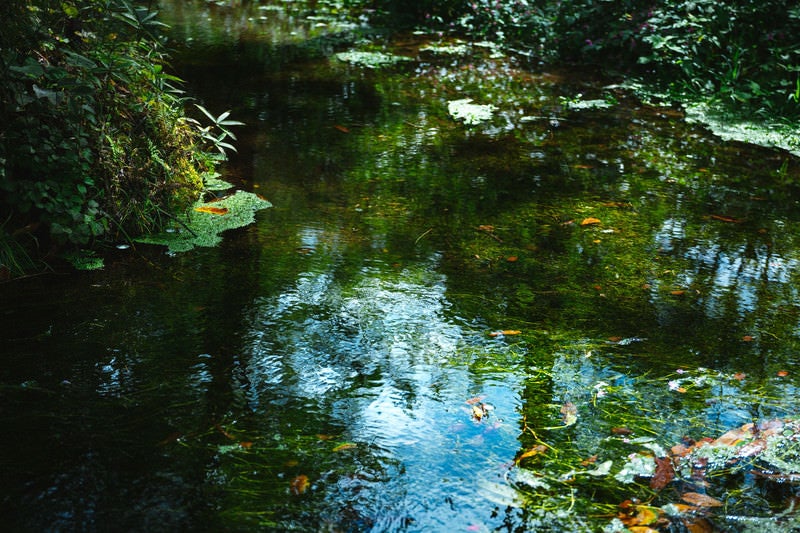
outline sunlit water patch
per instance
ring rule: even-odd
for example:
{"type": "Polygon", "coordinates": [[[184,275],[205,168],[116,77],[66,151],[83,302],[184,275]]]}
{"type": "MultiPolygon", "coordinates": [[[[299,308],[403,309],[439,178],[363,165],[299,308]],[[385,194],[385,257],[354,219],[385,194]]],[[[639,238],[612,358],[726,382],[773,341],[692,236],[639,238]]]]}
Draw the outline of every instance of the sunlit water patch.
{"type": "MultiPolygon", "coordinates": [[[[262,415],[295,408],[307,410],[306,431],[322,434],[326,426],[340,428],[336,440],[353,444],[340,451],[318,450],[322,456],[295,467],[307,470],[313,484],[313,498],[325,506],[351,506],[368,527],[377,531],[406,530],[440,530],[458,523],[458,528],[483,527],[493,522],[491,507],[475,508],[473,501],[491,496],[486,490],[513,492],[504,481],[504,471],[518,449],[519,387],[525,375],[512,364],[503,372],[472,370],[469,363],[478,355],[521,362],[523,356],[502,343],[488,342],[484,331],[477,331],[448,312],[445,277],[436,272],[437,256],[432,256],[424,262],[393,271],[391,265],[365,267],[357,279],[338,280],[335,271],[305,272],[279,295],[255,302],[251,319],[258,329],[252,331],[247,377],[251,409],[262,415]],[[368,455],[380,469],[393,472],[389,479],[362,471],[353,463],[349,481],[333,480],[325,464],[353,455],[368,455]],[[343,486],[356,484],[359,490],[342,498],[343,486]]],[[[277,507],[274,514],[288,511],[277,507]]]]}

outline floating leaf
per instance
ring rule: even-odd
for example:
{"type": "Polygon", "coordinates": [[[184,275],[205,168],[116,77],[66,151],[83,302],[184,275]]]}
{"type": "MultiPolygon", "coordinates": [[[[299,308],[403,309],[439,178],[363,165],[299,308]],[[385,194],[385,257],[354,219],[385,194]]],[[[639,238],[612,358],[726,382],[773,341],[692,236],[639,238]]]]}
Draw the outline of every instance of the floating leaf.
{"type": "Polygon", "coordinates": [[[742,341],[745,342],[752,342],[754,339],[754,337],[750,335],[745,335],[742,337],[742,341]]]}
{"type": "Polygon", "coordinates": [[[301,495],[308,489],[309,485],[309,480],[307,476],[302,474],[297,476],[291,481],[290,486],[290,490],[293,495],[301,495]]]}
{"type": "Polygon", "coordinates": [[[243,442],[239,442],[239,446],[245,449],[249,449],[253,446],[253,442],[249,441],[241,441],[243,442]]]}
{"type": "Polygon", "coordinates": [[[532,457],[547,452],[547,447],[543,445],[536,445],[530,449],[519,456],[516,460],[517,463],[521,462],[524,459],[532,457]]]}
{"type": "Polygon", "coordinates": [[[675,477],[675,472],[670,458],[666,457],[655,457],[656,469],[654,474],[650,481],[650,487],[654,490],[661,490],[671,482],[675,477]]]}
{"type": "Polygon", "coordinates": [[[333,126],[335,129],[345,134],[350,133],[350,130],[346,127],[338,124],[333,126]]]}
{"type": "Polygon", "coordinates": [[[733,375],[733,377],[734,379],[740,381],[744,380],[746,377],[746,373],[740,372],[738,372],[733,375]]]}
{"type": "Polygon", "coordinates": [[[357,448],[357,444],[353,443],[342,443],[333,448],[332,452],[337,452],[345,450],[357,448]]]}
{"type": "Polygon", "coordinates": [[[779,377],[785,377],[789,375],[789,372],[785,370],[781,370],[776,373],[776,375],[779,377]]]}
{"type": "Polygon", "coordinates": [[[516,330],[502,330],[498,331],[491,332],[488,334],[492,337],[496,337],[501,335],[506,336],[520,335],[522,331],[516,330]]]}
{"type": "Polygon", "coordinates": [[[480,403],[472,405],[472,414],[473,418],[479,421],[483,419],[488,413],[488,411],[483,403],[480,403]]]}
{"type": "Polygon", "coordinates": [[[580,224],[582,226],[597,225],[601,224],[601,220],[597,218],[593,217],[588,217],[583,220],[580,224]]]}
{"type": "Polygon", "coordinates": [[[464,124],[469,125],[476,125],[491,118],[493,112],[496,108],[492,105],[486,105],[472,104],[472,99],[461,99],[448,102],[448,113],[456,120],[463,120],[464,124]]]}
{"type": "Polygon", "coordinates": [[[505,259],[509,262],[514,262],[518,261],[518,256],[509,256],[505,259]]]}
{"type": "Polygon", "coordinates": [[[223,208],[205,205],[202,205],[194,208],[195,211],[217,215],[224,215],[228,213],[230,209],[222,207],[223,208]]]}
{"type": "Polygon", "coordinates": [[[711,217],[710,218],[720,221],[730,223],[740,223],[743,221],[740,219],[736,219],[738,218],[722,215],[717,215],[713,214],[709,216],[711,217]]]}
{"type": "Polygon", "coordinates": [[[722,502],[710,496],[694,492],[687,492],[682,495],[681,499],[697,507],[719,507],[724,506],[722,502]]]}
{"type": "Polygon", "coordinates": [[[673,290],[669,292],[671,293],[670,294],[674,296],[681,296],[685,294],[687,292],[684,290],[673,290]]]}
{"type": "Polygon", "coordinates": [[[618,518],[630,531],[648,531],[650,528],[641,529],[642,527],[654,524],[659,520],[661,511],[660,509],[643,505],[639,505],[635,504],[628,499],[619,505],[619,509],[618,518]]]}
{"type": "Polygon", "coordinates": [[[600,477],[608,475],[613,465],[613,461],[611,459],[599,464],[595,469],[586,471],[585,474],[593,476],[600,477]]]}
{"type": "Polygon", "coordinates": [[[577,407],[571,402],[567,402],[561,407],[560,412],[562,415],[562,420],[565,426],[571,426],[577,422],[577,407]]]}

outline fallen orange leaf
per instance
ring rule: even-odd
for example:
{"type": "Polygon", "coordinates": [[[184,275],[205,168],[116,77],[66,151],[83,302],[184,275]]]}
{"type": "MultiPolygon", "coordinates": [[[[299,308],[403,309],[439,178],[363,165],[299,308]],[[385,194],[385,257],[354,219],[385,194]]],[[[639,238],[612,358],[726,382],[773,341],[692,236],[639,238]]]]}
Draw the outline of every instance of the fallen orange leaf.
{"type": "Polygon", "coordinates": [[[337,130],[343,133],[350,133],[350,131],[347,127],[340,125],[334,125],[333,127],[337,130]]]}
{"type": "Polygon", "coordinates": [[[597,225],[601,224],[601,220],[597,218],[593,217],[588,217],[583,220],[580,225],[583,226],[593,225],[597,225]]]}
{"type": "Polygon", "coordinates": [[[350,443],[345,443],[335,446],[332,451],[335,452],[356,448],[358,444],[350,443]]]}
{"type": "Polygon", "coordinates": [[[687,492],[682,495],[681,499],[697,507],[719,507],[724,506],[722,502],[710,496],[694,492],[687,492]]]}
{"type": "Polygon", "coordinates": [[[195,211],[200,212],[218,215],[224,215],[228,213],[230,209],[203,205],[204,206],[199,206],[194,208],[195,211]]]}
{"type": "Polygon", "coordinates": [[[524,459],[538,455],[543,453],[547,451],[547,447],[543,445],[536,445],[529,450],[520,455],[516,460],[517,464],[524,459]]]}
{"type": "Polygon", "coordinates": [[[243,441],[239,443],[239,446],[245,449],[249,449],[253,446],[253,442],[249,441],[243,441]]]}
{"type": "Polygon", "coordinates": [[[509,256],[505,259],[509,262],[516,262],[518,259],[518,257],[516,256],[509,256]]]}
{"type": "Polygon", "coordinates": [[[670,291],[670,294],[674,296],[680,296],[684,295],[686,291],[684,290],[672,290],[674,291],[670,291]]]}
{"type": "Polygon", "coordinates": [[[738,372],[733,375],[733,376],[735,380],[741,381],[745,379],[746,377],[746,373],[740,372],[738,372]]]}
{"type": "Polygon", "coordinates": [[[293,495],[300,495],[304,493],[307,489],[309,485],[309,480],[307,476],[302,474],[295,477],[291,482],[290,486],[290,490],[293,495]]]}
{"type": "Polygon", "coordinates": [[[498,331],[490,332],[489,335],[493,337],[496,337],[500,335],[508,336],[515,335],[520,335],[522,331],[516,330],[500,330],[502,331],[498,331]]]}
{"type": "Polygon", "coordinates": [[[745,335],[742,337],[742,341],[745,342],[752,342],[754,339],[754,337],[750,335],[745,335]]]}
{"type": "Polygon", "coordinates": [[[782,371],[778,371],[776,375],[779,377],[785,377],[789,375],[789,372],[785,370],[780,370],[782,371]]]}

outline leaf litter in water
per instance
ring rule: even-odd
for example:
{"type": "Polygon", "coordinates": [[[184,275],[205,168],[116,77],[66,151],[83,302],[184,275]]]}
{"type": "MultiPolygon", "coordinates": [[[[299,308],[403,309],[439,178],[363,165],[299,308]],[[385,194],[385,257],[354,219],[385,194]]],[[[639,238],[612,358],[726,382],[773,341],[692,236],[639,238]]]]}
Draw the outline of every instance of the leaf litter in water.
{"type": "Polygon", "coordinates": [[[297,476],[291,481],[290,486],[290,491],[293,495],[298,496],[304,494],[310,485],[309,478],[305,475],[302,474],[297,476]]]}
{"type": "Polygon", "coordinates": [[[567,402],[561,407],[560,412],[562,416],[562,420],[565,426],[569,426],[574,425],[577,421],[577,408],[575,404],[571,402],[567,402]]]}

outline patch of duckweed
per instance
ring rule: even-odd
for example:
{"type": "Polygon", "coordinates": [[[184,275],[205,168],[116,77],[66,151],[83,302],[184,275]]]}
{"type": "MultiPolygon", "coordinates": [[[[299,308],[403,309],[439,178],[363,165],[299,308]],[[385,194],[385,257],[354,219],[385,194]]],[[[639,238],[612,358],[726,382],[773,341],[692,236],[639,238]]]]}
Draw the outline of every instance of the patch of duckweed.
{"type": "Polygon", "coordinates": [[[220,243],[222,239],[221,234],[227,230],[247,226],[255,221],[255,212],[273,206],[270,202],[255,194],[243,191],[237,191],[236,193],[217,201],[206,203],[198,202],[184,219],[177,221],[176,225],[164,232],[139,238],[137,242],[148,244],[166,245],[171,253],[183,252],[188,251],[196,247],[212,247],[220,243]]]}
{"type": "Polygon", "coordinates": [[[436,55],[461,56],[469,54],[471,51],[470,47],[466,44],[458,42],[460,43],[444,44],[430,44],[420,48],[420,52],[429,52],[436,55]]]}
{"type": "Polygon", "coordinates": [[[224,180],[220,179],[220,174],[216,172],[212,173],[204,174],[203,179],[204,187],[210,191],[220,191],[229,189],[233,188],[233,184],[224,180]]]}
{"type": "Polygon", "coordinates": [[[95,252],[88,250],[80,250],[80,251],[66,255],[65,257],[73,266],[76,270],[98,270],[104,268],[104,258],[97,256],[95,252]]]}
{"type": "Polygon", "coordinates": [[[412,61],[409,57],[379,52],[359,51],[348,51],[335,54],[334,56],[337,60],[366,68],[375,69],[393,65],[407,61],[412,61]]]}
{"type": "Polygon", "coordinates": [[[786,126],[771,124],[765,124],[750,120],[728,116],[705,103],[686,105],[686,120],[691,123],[699,123],[705,125],[716,135],[725,140],[733,140],[768,147],[773,147],[785,149],[795,155],[800,156],[800,131],[786,126]]]}
{"type": "Polygon", "coordinates": [[[456,120],[461,120],[467,125],[476,125],[491,119],[496,107],[490,104],[485,105],[473,104],[470,98],[448,101],[448,113],[456,120]]]}
{"type": "Polygon", "coordinates": [[[579,94],[573,98],[568,99],[562,97],[561,102],[563,106],[570,110],[602,109],[612,108],[615,102],[605,99],[583,99],[583,94],[579,94]]]}

